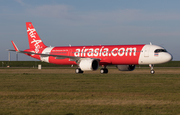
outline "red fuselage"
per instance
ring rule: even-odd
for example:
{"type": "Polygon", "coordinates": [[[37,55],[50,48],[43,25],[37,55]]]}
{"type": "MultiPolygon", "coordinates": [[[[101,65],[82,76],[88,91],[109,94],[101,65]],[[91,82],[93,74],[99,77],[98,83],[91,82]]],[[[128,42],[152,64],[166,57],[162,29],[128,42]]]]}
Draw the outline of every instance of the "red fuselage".
{"type": "MultiPolygon", "coordinates": [[[[99,65],[112,65],[110,64],[116,65],[122,65],[129,64],[138,65],[139,57],[141,52],[144,45],[103,45],[101,46],[82,46],[56,47],[48,47],[41,49],[39,49],[39,53],[49,54],[54,55],[62,55],[79,57],[94,58],[100,59],[99,65]]],[[[32,55],[30,56],[37,59],[51,63],[57,64],[70,65],[74,64],[72,65],[78,64],[74,61],[72,61],[68,58],[62,59],[56,59],[56,57],[51,56],[42,58],[44,59],[44,60],[39,56],[41,55],[32,55]]]]}

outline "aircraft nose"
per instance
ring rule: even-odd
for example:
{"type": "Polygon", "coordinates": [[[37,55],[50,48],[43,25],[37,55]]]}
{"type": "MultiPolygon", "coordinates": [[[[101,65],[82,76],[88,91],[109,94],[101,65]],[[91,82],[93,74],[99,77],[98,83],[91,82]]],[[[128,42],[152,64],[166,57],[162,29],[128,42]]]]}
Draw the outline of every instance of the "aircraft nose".
{"type": "Polygon", "coordinates": [[[173,56],[169,53],[167,53],[164,57],[164,61],[168,62],[172,60],[173,58],[173,56]]]}

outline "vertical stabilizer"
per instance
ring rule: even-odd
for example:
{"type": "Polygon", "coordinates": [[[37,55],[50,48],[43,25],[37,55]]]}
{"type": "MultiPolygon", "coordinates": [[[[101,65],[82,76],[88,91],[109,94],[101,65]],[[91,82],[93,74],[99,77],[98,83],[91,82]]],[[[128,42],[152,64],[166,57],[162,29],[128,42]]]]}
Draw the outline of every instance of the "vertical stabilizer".
{"type": "Polygon", "coordinates": [[[31,22],[26,22],[26,26],[28,38],[29,44],[30,49],[35,49],[35,53],[38,53],[40,48],[44,48],[48,46],[44,45],[44,44],[37,33],[34,27],[31,22]]]}

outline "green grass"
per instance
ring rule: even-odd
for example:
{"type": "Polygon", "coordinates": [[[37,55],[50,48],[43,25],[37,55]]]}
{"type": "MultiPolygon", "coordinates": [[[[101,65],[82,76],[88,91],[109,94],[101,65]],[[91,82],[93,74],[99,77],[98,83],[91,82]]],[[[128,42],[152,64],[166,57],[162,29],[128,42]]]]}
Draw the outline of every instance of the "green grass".
{"type": "Polygon", "coordinates": [[[35,68],[36,67],[37,68],[39,64],[43,66],[41,67],[70,67],[70,65],[58,65],[44,62],[38,61],[0,61],[0,67],[8,67],[6,66],[15,67],[24,67],[35,68]]]}
{"type": "Polygon", "coordinates": [[[107,74],[104,75],[95,73],[91,74],[87,73],[83,74],[65,73],[58,73],[50,74],[42,72],[37,73],[21,72],[25,70],[18,69],[13,70],[16,71],[21,71],[18,73],[4,73],[0,74],[0,114],[24,114],[28,115],[37,114],[43,114],[47,115],[51,114],[60,115],[58,114],[67,115],[103,115],[136,114],[145,114],[143,115],[152,114],[180,114],[180,74],[153,74],[155,75],[147,74],[131,74],[133,73],[107,74]]]}
{"type": "MultiPolygon", "coordinates": [[[[37,68],[39,64],[43,66],[41,67],[70,67],[70,65],[60,65],[52,64],[44,62],[38,61],[0,61],[0,67],[5,67],[9,66],[12,67],[27,67],[32,68],[36,67],[37,68]]],[[[170,62],[162,64],[158,64],[154,66],[156,67],[180,67],[180,61],[170,61],[170,62]]],[[[149,67],[149,65],[137,65],[137,67],[149,67]]],[[[111,67],[116,67],[113,65],[111,65],[111,67]]]]}

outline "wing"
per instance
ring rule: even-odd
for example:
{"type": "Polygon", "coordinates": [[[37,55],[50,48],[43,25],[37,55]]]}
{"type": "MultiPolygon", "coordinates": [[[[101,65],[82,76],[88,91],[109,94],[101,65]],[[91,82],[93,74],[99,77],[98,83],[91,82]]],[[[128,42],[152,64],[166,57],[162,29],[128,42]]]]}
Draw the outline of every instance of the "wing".
{"type": "MultiPolygon", "coordinates": [[[[77,57],[73,56],[59,55],[48,54],[38,53],[31,52],[25,51],[20,51],[17,47],[13,41],[11,41],[13,45],[15,50],[8,49],[8,51],[14,51],[20,53],[28,54],[35,55],[40,55],[42,57],[52,56],[56,58],[57,59],[61,59],[70,58],[70,61],[76,61],[77,63],[80,59],[84,59],[89,57],[77,57]]],[[[102,59],[98,58],[92,58],[90,59],[95,59],[100,61],[102,59]]]]}
{"type": "Polygon", "coordinates": [[[20,53],[30,54],[33,55],[31,54],[35,55],[39,55],[43,57],[52,56],[57,58],[55,59],[62,59],[69,58],[75,60],[79,60],[81,58],[87,58],[85,57],[79,57],[71,56],[59,55],[45,54],[39,53],[29,52],[25,51],[15,50],[8,49],[8,51],[14,51],[20,53]]]}

